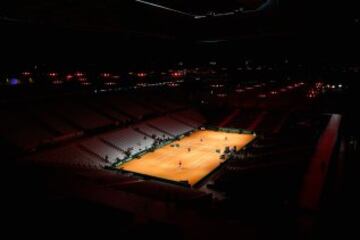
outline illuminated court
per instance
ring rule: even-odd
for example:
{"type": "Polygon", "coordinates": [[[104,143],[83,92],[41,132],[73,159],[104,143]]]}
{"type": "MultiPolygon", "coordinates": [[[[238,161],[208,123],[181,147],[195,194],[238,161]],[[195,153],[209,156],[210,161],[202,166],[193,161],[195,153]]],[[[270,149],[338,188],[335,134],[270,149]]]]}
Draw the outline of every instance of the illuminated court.
{"type": "Polygon", "coordinates": [[[132,172],[155,177],[178,182],[183,181],[187,181],[190,185],[194,185],[218,167],[224,160],[219,158],[227,146],[232,147],[236,146],[237,149],[241,149],[256,137],[250,134],[228,133],[216,131],[204,130],[192,133],[190,136],[187,136],[180,140],[167,145],[152,152],[147,153],[139,158],[130,161],[118,167],[117,168],[132,172]],[[179,144],[179,147],[171,146],[175,144],[179,144]],[[220,153],[215,151],[219,149],[220,153]]]}

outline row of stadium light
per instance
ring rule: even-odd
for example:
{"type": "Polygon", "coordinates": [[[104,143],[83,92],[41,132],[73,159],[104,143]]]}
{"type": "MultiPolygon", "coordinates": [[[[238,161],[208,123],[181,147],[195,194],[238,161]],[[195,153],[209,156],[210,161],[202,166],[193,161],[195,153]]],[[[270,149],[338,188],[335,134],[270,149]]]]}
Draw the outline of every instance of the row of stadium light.
{"type": "Polygon", "coordinates": [[[251,86],[241,87],[241,85],[238,85],[235,90],[238,93],[242,93],[252,90],[261,88],[266,86],[266,83],[261,83],[263,84],[255,84],[251,86]]]}
{"type": "Polygon", "coordinates": [[[277,94],[283,93],[299,88],[305,84],[304,82],[298,82],[300,83],[291,84],[285,87],[278,89],[271,90],[268,94],[263,93],[258,95],[259,98],[265,98],[269,96],[279,95],[277,94]]]}

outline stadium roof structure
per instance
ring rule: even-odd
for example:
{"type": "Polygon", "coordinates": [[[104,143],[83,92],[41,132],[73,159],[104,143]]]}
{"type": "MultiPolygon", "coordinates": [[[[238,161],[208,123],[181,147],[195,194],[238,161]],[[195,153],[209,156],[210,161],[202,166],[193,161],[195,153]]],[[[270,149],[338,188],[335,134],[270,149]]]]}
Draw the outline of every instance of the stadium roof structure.
{"type": "Polygon", "coordinates": [[[339,21],[341,16],[346,16],[341,12],[347,12],[346,17],[359,20],[351,4],[329,3],[323,4],[312,1],[296,0],[185,0],[109,0],[105,1],[91,0],[55,0],[51,1],[41,0],[3,0],[0,5],[0,22],[14,22],[36,24],[45,24],[61,26],[76,29],[81,29],[97,31],[110,31],[133,32],[171,36],[184,36],[196,38],[206,38],[211,34],[220,36],[229,35],[255,34],[259,32],[279,32],[287,29],[298,30],[297,25],[320,22],[325,23],[330,20],[339,21]]]}
{"type": "MultiPolygon", "coordinates": [[[[62,44],[70,40],[75,42],[67,45],[72,46],[70,53],[82,48],[85,41],[94,46],[99,46],[98,51],[105,52],[101,46],[111,46],[110,50],[131,44],[139,46],[144,44],[133,44],[133,38],[139,39],[149,45],[156,44],[163,45],[163,41],[177,41],[182,44],[187,42],[205,45],[216,45],[231,42],[238,46],[255,45],[255,50],[260,45],[272,46],[276,43],[280,46],[289,46],[288,49],[299,49],[297,45],[310,43],[316,45],[313,50],[322,49],[325,53],[333,46],[340,47],[345,46],[350,54],[358,42],[357,34],[360,21],[360,15],[352,4],[346,4],[335,1],[324,4],[320,1],[288,0],[140,0],[108,0],[104,1],[94,0],[5,0],[0,2],[0,27],[4,37],[2,46],[5,52],[8,48],[7,45],[14,45],[13,40],[26,38],[29,43],[22,41],[20,45],[24,45],[24,51],[30,49],[32,45],[41,47],[51,39],[62,44]],[[253,40],[262,40],[261,44],[253,40]],[[26,37],[31,34],[31,38],[26,37]],[[291,42],[295,39],[296,43],[291,42]]],[[[144,50],[140,48],[139,53],[144,50]]],[[[344,52],[342,48],[339,53],[344,52]]]]}
{"type": "Polygon", "coordinates": [[[185,0],[124,0],[120,1],[112,0],[105,1],[85,0],[57,0],[53,1],[37,0],[16,0],[14,1],[2,1],[0,8],[0,22],[6,22],[36,25],[47,25],[56,26],[79,30],[106,32],[121,32],[169,37],[176,37],[200,40],[215,36],[250,34],[266,29],[273,30],[273,26],[286,21],[278,21],[279,13],[287,11],[287,4],[282,3],[280,12],[278,0],[197,0],[193,1],[185,0]]]}

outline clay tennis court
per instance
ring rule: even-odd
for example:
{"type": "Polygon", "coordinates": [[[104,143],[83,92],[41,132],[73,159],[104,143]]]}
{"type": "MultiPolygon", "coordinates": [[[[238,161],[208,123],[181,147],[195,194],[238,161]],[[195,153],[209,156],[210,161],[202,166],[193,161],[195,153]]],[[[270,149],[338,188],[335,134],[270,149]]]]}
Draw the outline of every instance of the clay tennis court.
{"type": "Polygon", "coordinates": [[[220,165],[223,160],[220,159],[220,156],[223,152],[226,146],[232,147],[236,146],[238,150],[241,149],[255,138],[255,136],[248,134],[229,133],[207,130],[201,130],[163,147],[155,150],[154,152],[150,152],[136,159],[130,161],[117,167],[117,168],[136,173],[178,182],[183,181],[187,181],[190,185],[194,185],[210,173],[220,165]],[[220,153],[216,152],[217,148],[221,151],[220,153]],[[174,146],[174,144],[179,144],[179,147],[174,146]]]}

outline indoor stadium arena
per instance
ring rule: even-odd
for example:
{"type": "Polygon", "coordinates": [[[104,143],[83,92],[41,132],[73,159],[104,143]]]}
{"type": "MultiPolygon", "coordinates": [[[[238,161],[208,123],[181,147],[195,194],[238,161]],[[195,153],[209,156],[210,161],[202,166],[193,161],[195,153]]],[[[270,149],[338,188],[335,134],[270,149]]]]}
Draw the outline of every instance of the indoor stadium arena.
{"type": "Polygon", "coordinates": [[[358,203],[357,168],[359,164],[359,124],[360,36],[360,11],[352,1],[262,0],[56,0],[2,0],[0,4],[0,156],[2,162],[2,227],[4,236],[42,239],[88,237],[120,239],[189,239],[298,240],[335,238],[346,239],[359,235],[356,222],[358,203]]]}

